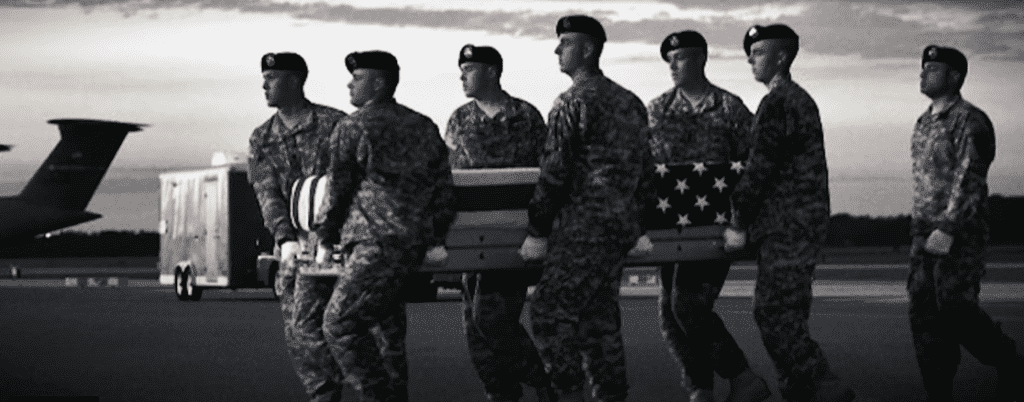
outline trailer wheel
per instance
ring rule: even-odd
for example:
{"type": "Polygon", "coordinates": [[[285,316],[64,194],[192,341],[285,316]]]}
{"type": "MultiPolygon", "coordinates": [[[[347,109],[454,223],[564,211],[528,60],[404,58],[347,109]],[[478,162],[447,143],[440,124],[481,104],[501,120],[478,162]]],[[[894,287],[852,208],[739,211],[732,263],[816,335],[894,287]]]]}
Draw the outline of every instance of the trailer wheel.
{"type": "Polygon", "coordinates": [[[280,300],[281,294],[278,289],[278,282],[277,269],[272,269],[268,272],[268,276],[272,293],[275,300],[280,300]]]}
{"type": "Polygon", "coordinates": [[[189,300],[189,289],[187,284],[188,280],[186,276],[188,274],[180,268],[175,268],[174,275],[174,290],[177,297],[179,301],[185,301],[189,300]]]}
{"type": "Polygon", "coordinates": [[[199,301],[201,298],[204,289],[196,285],[196,281],[195,277],[192,273],[190,268],[186,270],[185,274],[186,282],[186,287],[188,290],[188,300],[193,301],[199,301]]]}

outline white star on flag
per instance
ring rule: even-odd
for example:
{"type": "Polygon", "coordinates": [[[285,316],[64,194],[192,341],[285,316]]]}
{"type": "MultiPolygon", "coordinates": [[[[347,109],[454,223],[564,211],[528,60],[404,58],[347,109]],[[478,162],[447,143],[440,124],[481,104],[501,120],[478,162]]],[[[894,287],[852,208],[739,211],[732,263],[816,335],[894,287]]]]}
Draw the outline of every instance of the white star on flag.
{"type": "Polygon", "coordinates": [[[715,223],[719,224],[723,224],[727,223],[727,220],[724,212],[720,213],[716,212],[716,217],[714,221],[715,223]]]}
{"type": "Polygon", "coordinates": [[[695,207],[699,207],[701,211],[703,211],[705,207],[710,205],[710,204],[707,200],[707,196],[698,196],[696,197],[697,201],[694,205],[695,207]]]}
{"type": "Polygon", "coordinates": [[[685,190],[686,190],[690,189],[686,183],[686,179],[680,180],[677,179],[677,184],[674,189],[679,190],[680,194],[684,194],[685,190]]]}
{"type": "Polygon", "coordinates": [[[702,176],[703,172],[704,172],[708,169],[707,168],[703,162],[695,162],[694,164],[693,171],[698,173],[699,176],[702,176]]]}
{"type": "Polygon", "coordinates": [[[666,164],[656,164],[656,173],[660,175],[660,177],[664,178],[665,174],[669,173],[669,169],[668,169],[666,164]]]}
{"type": "Polygon", "coordinates": [[[658,204],[656,208],[661,210],[663,212],[661,213],[666,213],[668,209],[672,208],[668,201],[668,197],[663,199],[659,197],[658,200],[658,204]]]}
{"type": "Polygon", "coordinates": [[[731,165],[730,170],[734,170],[738,173],[741,173],[744,168],[744,167],[741,161],[733,161],[735,162],[731,162],[731,165]]]}
{"type": "Polygon", "coordinates": [[[690,220],[688,218],[688,214],[686,215],[678,215],[678,220],[676,224],[677,225],[685,227],[691,224],[690,220]]]}
{"type": "Polygon", "coordinates": [[[725,184],[725,177],[721,177],[723,178],[715,178],[715,184],[712,186],[720,191],[720,193],[724,192],[724,189],[728,187],[729,186],[725,184]]]}

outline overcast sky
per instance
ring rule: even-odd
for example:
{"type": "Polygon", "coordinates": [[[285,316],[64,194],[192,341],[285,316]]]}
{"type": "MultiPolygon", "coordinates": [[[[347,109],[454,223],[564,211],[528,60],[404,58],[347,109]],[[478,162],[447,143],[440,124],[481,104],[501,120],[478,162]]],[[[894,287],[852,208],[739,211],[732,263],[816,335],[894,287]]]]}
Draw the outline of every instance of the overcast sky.
{"type": "Polygon", "coordinates": [[[305,57],[312,71],[305,87],[310,100],[352,112],[345,86],[350,78],[342,60],[349,52],[382,48],[396,55],[403,70],[397,100],[431,117],[442,128],[453,110],[466,101],[459,84],[456,52],[466,43],[495,46],[507,60],[502,84],[511,94],[531,102],[546,115],[555,97],[571,83],[556,67],[554,24],[561,15],[586,12],[602,21],[610,37],[601,64],[606,75],[636,93],[645,103],[671,86],[667,65],[659,58],[658,45],[668,33],[691,28],[704,34],[712,48],[707,73],[712,82],[740,96],[753,112],[767,89],[753,80],[742,50],[742,34],[753,24],[788,23],[801,37],[801,50],[794,67],[794,79],[813,95],[822,113],[830,171],[834,177],[909,177],[909,145],[913,124],[929,103],[918,91],[921,50],[928,44],[956,46],[967,54],[970,66],[963,95],[988,113],[996,128],[997,156],[991,174],[1011,177],[1005,193],[1022,194],[1024,116],[1021,112],[1024,78],[1024,5],[1021,1],[845,2],[664,1],[660,2],[535,0],[526,2],[459,0],[445,2],[350,0],[213,1],[8,1],[0,0],[0,105],[4,129],[0,141],[15,147],[0,157],[7,181],[25,180],[58,141],[57,129],[44,121],[62,117],[107,119],[150,124],[144,131],[131,134],[114,161],[113,170],[207,165],[214,150],[245,151],[251,130],[272,114],[263,97],[259,60],[264,52],[296,51],[305,57]]]}

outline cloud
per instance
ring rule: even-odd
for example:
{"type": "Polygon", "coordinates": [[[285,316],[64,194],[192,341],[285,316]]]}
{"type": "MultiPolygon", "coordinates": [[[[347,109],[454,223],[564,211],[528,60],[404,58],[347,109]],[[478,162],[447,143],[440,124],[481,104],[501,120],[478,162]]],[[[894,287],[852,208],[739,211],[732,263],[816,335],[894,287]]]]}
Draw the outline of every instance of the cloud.
{"type": "Polygon", "coordinates": [[[553,23],[562,15],[581,13],[594,16],[603,22],[612,41],[657,44],[670,32],[688,29],[699,30],[713,47],[720,49],[713,57],[743,57],[739,50],[743,33],[752,24],[787,23],[801,35],[801,47],[813,53],[840,55],[855,54],[866,58],[915,57],[924,46],[931,43],[956,46],[972,57],[976,56],[1007,60],[1024,61],[1024,12],[1019,1],[1005,0],[965,3],[950,0],[930,3],[910,2],[776,2],[767,4],[735,2],[720,3],[708,0],[666,2],[533,0],[523,2],[458,0],[442,2],[415,0],[380,2],[373,0],[169,0],[0,0],[0,7],[58,7],[79,6],[87,10],[96,7],[113,7],[130,17],[143,10],[189,8],[288,15],[301,21],[340,22],[398,27],[411,26],[440,29],[471,30],[522,37],[549,38],[553,36],[553,23]]]}

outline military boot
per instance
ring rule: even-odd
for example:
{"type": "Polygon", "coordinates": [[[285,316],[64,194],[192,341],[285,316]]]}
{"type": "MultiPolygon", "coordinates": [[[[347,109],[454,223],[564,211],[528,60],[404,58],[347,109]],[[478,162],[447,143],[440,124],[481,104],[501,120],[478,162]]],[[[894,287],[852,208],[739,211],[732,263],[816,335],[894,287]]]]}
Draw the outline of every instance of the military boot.
{"type": "Polygon", "coordinates": [[[771,397],[771,392],[766,381],[762,378],[757,376],[749,367],[735,377],[730,379],[730,392],[725,402],[759,402],[767,400],[771,397]]]}
{"type": "Polygon", "coordinates": [[[852,402],[856,397],[855,392],[834,373],[830,372],[817,381],[817,389],[811,402],[852,402]]]}
{"type": "Polygon", "coordinates": [[[1008,363],[997,368],[998,383],[997,390],[998,400],[1006,402],[1024,402],[1024,356],[1017,354],[1015,358],[1008,363]]]}
{"type": "Polygon", "coordinates": [[[713,390],[707,389],[696,389],[689,394],[689,402],[714,402],[714,394],[713,390]]]}

